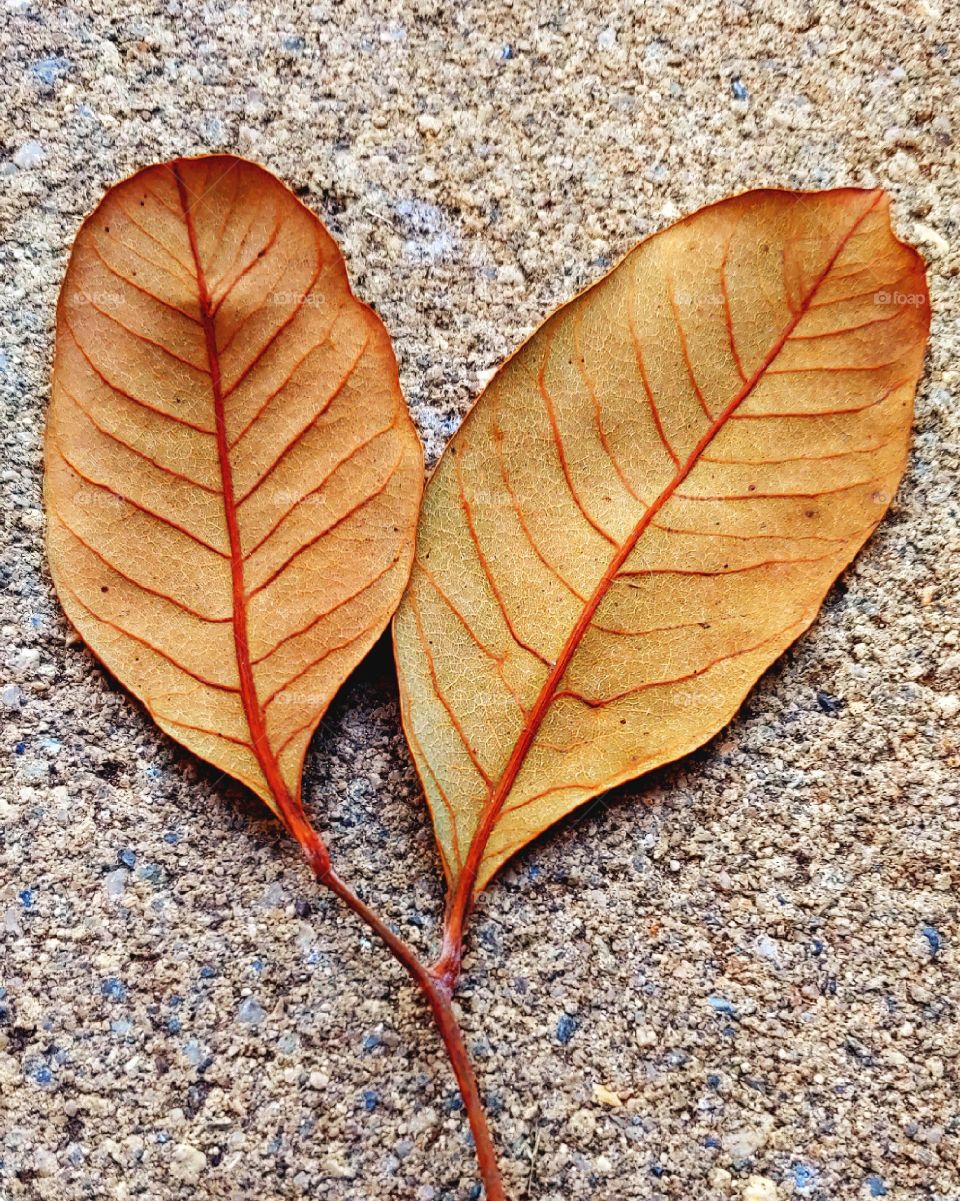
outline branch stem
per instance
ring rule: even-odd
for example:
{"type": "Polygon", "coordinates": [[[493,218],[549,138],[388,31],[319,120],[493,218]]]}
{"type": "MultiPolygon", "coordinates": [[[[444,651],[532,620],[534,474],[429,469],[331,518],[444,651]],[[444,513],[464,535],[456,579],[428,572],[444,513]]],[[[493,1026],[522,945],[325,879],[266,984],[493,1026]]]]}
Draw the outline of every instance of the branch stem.
{"type": "Polygon", "coordinates": [[[427,1001],[450,1062],[462,1098],[474,1141],[476,1156],[487,1201],[507,1201],[476,1077],[452,1005],[452,996],[459,970],[459,951],[457,955],[457,971],[452,980],[447,972],[439,973],[422,963],[412,948],[389,927],[332,869],[325,845],[317,838],[314,846],[309,842],[302,844],[317,881],[329,889],[374,932],[415,982],[427,1001]]]}

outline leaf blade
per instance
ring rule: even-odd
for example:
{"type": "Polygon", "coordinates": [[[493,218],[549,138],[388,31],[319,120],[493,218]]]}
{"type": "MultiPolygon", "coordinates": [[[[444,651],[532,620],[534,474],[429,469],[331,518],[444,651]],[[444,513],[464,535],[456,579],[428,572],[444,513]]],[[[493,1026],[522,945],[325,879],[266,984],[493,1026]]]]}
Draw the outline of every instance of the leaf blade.
{"type": "Polygon", "coordinates": [[[150,167],[113,188],[77,236],[58,306],[57,341],[45,451],[50,570],[66,613],[93,651],[145,705],[167,734],[252,788],[297,831],[303,758],[313,731],[340,684],[385,628],[408,574],[422,478],[422,453],[402,397],[390,340],[378,318],[351,294],[342,257],[317,218],[263,168],[229,156],[212,156],[150,167]]]}
{"type": "Polygon", "coordinates": [[[758,676],[814,619],[824,594],[881,518],[904,469],[913,389],[921,364],[928,317],[922,263],[891,236],[883,194],[844,190],[816,195],[758,192],[713,206],[643,243],[601,282],[553,315],[497,374],[450,445],[426,492],[414,574],[394,622],[403,716],[453,888],[480,889],[507,857],[558,818],[597,793],[688,752],[726,724],[758,676]],[[877,296],[899,286],[922,302],[878,314],[877,296]],[[773,585],[790,594],[777,622],[765,602],[773,585]],[[824,402],[823,377],[838,379],[839,401],[824,402]]]}

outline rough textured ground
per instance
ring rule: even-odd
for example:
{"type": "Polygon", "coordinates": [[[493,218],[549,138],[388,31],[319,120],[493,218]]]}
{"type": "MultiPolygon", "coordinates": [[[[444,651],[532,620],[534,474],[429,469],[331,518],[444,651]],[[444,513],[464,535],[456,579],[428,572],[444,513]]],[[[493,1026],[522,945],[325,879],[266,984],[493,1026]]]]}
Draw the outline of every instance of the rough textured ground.
{"type": "MultiPolygon", "coordinates": [[[[0,795],[0,1199],[463,1199],[480,1195],[450,1075],[411,987],[355,924],[314,888],[294,849],[251,801],[176,749],[68,636],[43,563],[39,457],[55,294],[76,225],[112,181],[149,161],[210,148],[239,149],[294,183],[342,241],[357,289],[379,309],[396,341],[407,395],[433,457],[490,370],[549,309],[596,276],[641,235],[710,200],[752,185],[884,184],[893,192],[899,230],[928,256],[935,318],[910,471],[892,515],[833,593],[819,623],[762,682],[731,729],[683,765],[605,799],[521,856],[481,902],[461,1000],[514,1199],[861,1198],[956,1201],[960,1194],[958,915],[960,650],[957,467],[958,14],[945,1],[624,6],[520,3],[302,4],[93,3],[6,0],[0,29],[2,256],[2,791],[0,795]]],[[[343,870],[415,943],[433,943],[440,899],[437,857],[399,728],[390,654],[381,646],[328,715],[310,758],[308,798],[343,870]]]]}

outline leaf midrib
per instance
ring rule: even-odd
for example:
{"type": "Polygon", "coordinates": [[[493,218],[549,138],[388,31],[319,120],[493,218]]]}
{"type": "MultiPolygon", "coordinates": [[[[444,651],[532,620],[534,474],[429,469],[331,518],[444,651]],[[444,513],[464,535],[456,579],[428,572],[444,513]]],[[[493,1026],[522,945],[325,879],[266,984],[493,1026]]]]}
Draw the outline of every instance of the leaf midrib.
{"type": "Polygon", "coordinates": [[[250,651],[248,630],[249,618],[244,575],[244,561],[238,519],[238,504],[234,487],[214,312],[201,256],[187,188],[177,162],[171,165],[189,240],[195,269],[199,308],[209,368],[215,421],[215,435],[225,520],[228,536],[233,606],[231,619],[242,703],[251,739],[251,745],[279,814],[296,836],[302,816],[287,787],[267,735],[264,712],[257,690],[250,651]]]}

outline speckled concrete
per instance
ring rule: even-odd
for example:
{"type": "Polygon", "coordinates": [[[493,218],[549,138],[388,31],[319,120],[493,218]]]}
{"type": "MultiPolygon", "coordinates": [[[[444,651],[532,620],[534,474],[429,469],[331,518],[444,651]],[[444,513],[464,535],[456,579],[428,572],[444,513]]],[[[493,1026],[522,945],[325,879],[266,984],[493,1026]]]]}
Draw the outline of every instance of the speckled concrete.
{"type": "MultiPolygon", "coordinates": [[[[0,1199],[461,1199],[479,1195],[452,1080],[413,990],[350,917],[315,889],[295,850],[250,799],[175,748],[69,637],[43,564],[39,460],[54,301],[72,233],[108,184],[146,162],[210,148],[239,150],[268,164],[324,216],[346,250],[357,289],[379,309],[396,341],[406,393],[433,457],[490,370],[552,306],[570,296],[641,236],[707,201],[752,185],[886,184],[893,192],[899,229],[928,255],[935,320],[910,472],[891,517],[834,591],[819,623],[760,684],[734,726],[683,765],[604,799],[523,854],[480,904],[460,1002],[516,1201],[815,1198],[956,1201],[960,1194],[958,913],[960,660],[957,471],[958,12],[943,0],[649,5],[490,3],[330,4],[98,3],[4,0],[0,32],[2,260],[2,792],[0,798],[0,1199]]],[[[308,798],[340,867],[415,943],[434,944],[441,897],[437,857],[399,728],[389,648],[379,647],[331,711],[310,755],[308,798]]]]}

